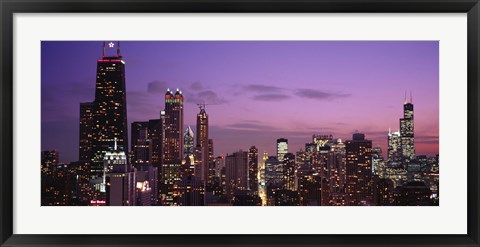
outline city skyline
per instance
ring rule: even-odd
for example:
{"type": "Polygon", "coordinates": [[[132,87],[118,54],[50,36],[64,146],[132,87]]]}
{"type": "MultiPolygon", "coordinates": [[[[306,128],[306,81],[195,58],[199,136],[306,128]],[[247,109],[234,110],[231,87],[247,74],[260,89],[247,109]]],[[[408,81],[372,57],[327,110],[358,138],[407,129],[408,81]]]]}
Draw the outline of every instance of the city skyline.
{"type": "MultiPolygon", "coordinates": [[[[132,122],[158,118],[160,111],[164,109],[163,96],[167,88],[182,90],[185,98],[185,126],[195,129],[199,103],[212,104],[206,106],[210,124],[209,137],[214,140],[215,156],[234,153],[240,149],[246,151],[255,144],[261,154],[266,151],[272,156],[276,151],[275,141],[279,138],[287,138],[289,152],[297,151],[311,140],[313,134],[331,134],[336,138],[348,139],[357,130],[361,132],[385,153],[389,128],[396,132],[399,128],[398,119],[402,113],[403,94],[412,91],[416,110],[415,129],[415,144],[417,154],[438,155],[438,42],[276,42],[122,42],[122,51],[126,64],[126,83],[128,127],[132,122]],[[320,64],[330,68],[343,62],[346,71],[364,74],[354,80],[337,69],[333,71],[325,71],[320,64]],[[242,83],[236,82],[244,79],[237,76],[242,70],[264,79],[265,83],[252,79],[242,83]],[[165,51],[165,59],[147,59],[145,51],[155,52],[165,51]],[[258,66],[269,62],[273,58],[290,60],[281,62],[275,60],[270,67],[258,66]],[[380,83],[387,74],[394,83],[380,83]],[[301,83],[289,83],[295,73],[301,83]],[[198,62],[197,60],[208,54],[209,61],[198,62]],[[193,61],[184,62],[178,60],[189,56],[193,61]],[[402,78],[414,77],[399,82],[399,73],[402,78]],[[370,83],[364,83],[366,73],[370,83]],[[222,61],[219,53],[226,52],[222,61]],[[373,61],[362,61],[369,56],[373,61]],[[206,66],[211,65],[210,70],[203,70],[206,66]],[[281,67],[290,64],[289,70],[281,67]],[[158,67],[150,74],[145,72],[158,67]],[[372,75],[374,71],[382,80],[372,75]],[[246,62],[250,56],[252,65],[246,62]],[[315,57],[323,52],[324,57],[315,57]],[[320,78],[312,77],[324,73],[320,78]],[[193,79],[197,71],[198,79],[193,79]],[[233,107],[234,111],[224,111],[233,107]],[[350,52],[348,59],[345,50],[350,52]],[[166,75],[160,76],[165,69],[166,75]],[[172,61],[165,64],[167,58],[172,61]],[[338,78],[332,77],[335,72],[338,78]],[[253,59],[253,51],[257,59],[253,59]]],[[[42,137],[42,150],[56,149],[60,151],[62,162],[75,161],[78,156],[78,102],[93,101],[94,78],[90,82],[87,75],[94,75],[95,61],[101,54],[101,42],[42,42],[42,137]],[[78,55],[77,66],[61,62],[63,56],[73,57],[66,50],[78,55]],[[65,83],[66,74],[79,76],[70,84],[65,83]],[[69,105],[72,100],[80,100],[73,105],[69,105]],[[59,101],[66,102],[58,106],[59,101]]]]}

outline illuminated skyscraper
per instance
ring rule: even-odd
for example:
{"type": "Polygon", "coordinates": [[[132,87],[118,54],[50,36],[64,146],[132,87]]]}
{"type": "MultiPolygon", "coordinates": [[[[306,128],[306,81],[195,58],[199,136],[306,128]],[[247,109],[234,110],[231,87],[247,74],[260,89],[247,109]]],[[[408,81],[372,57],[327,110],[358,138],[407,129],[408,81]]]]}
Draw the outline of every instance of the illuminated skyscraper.
{"type": "Polygon", "coordinates": [[[135,186],[136,188],[134,173],[129,167],[126,152],[117,150],[118,147],[114,144],[114,147],[112,151],[107,151],[104,156],[103,175],[103,181],[102,185],[106,190],[106,206],[134,206],[136,201],[135,194],[135,186]]]}
{"type": "Polygon", "coordinates": [[[281,139],[277,139],[277,157],[278,161],[283,161],[284,157],[285,154],[288,153],[288,140],[283,138],[279,138],[281,139]]]}
{"type": "Polygon", "coordinates": [[[404,116],[400,120],[400,130],[401,146],[403,158],[407,163],[415,158],[414,137],[414,107],[412,101],[412,96],[410,93],[410,100],[408,103],[405,96],[403,111],[404,116]]]}
{"type": "Polygon", "coordinates": [[[296,170],[295,157],[296,156],[291,153],[287,153],[284,157],[283,166],[283,171],[284,181],[283,186],[285,190],[295,191],[297,190],[296,183],[296,170]]]}
{"type": "Polygon", "coordinates": [[[226,156],[225,160],[226,178],[226,190],[228,194],[233,194],[237,190],[247,190],[248,186],[248,152],[243,151],[239,151],[234,153],[226,156]]]}
{"type": "Polygon", "coordinates": [[[197,129],[196,142],[197,147],[200,148],[201,154],[201,175],[200,179],[205,181],[207,178],[207,174],[209,162],[209,158],[208,131],[208,116],[205,110],[205,104],[199,104],[200,111],[197,115],[196,128],[197,129]]]}
{"type": "Polygon", "coordinates": [[[373,204],[372,177],[372,140],[365,140],[365,134],[357,133],[353,135],[353,140],[346,140],[346,205],[352,206],[369,205],[373,204]]]}
{"type": "Polygon", "coordinates": [[[93,149],[92,151],[94,138],[92,131],[93,130],[94,116],[94,102],[87,102],[85,103],[80,103],[80,108],[79,143],[79,160],[84,161],[91,162],[93,158],[93,149]]]}
{"type": "Polygon", "coordinates": [[[112,42],[108,43],[109,48],[114,48],[116,44],[117,51],[115,56],[106,56],[106,46],[104,41],[103,46],[103,53],[101,58],[97,60],[96,88],[95,93],[95,99],[93,103],[93,108],[94,112],[92,130],[93,140],[92,144],[93,162],[91,170],[93,175],[97,177],[102,176],[103,168],[103,163],[106,152],[113,150],[115,139],[118,150],[128,153],[127,109],[126,100],[125,73],[125,63],[120,53],[120,43],[115,44],[112,42]]]}
{"type": "Polygon", "coordinates": [[[389,128],[388,139],[388,162],[391,163],[397,163],[401,162],[402,156],[402,154],[400,132],[391,132],[389,128]]]}
{"type": "Polygon", "coordinates": [[[186,159],[189,159],[191,154],[192,156],[194,153],[194,134],[192,129],[191,129],[189,125],[185,130],[184,137],[184,154],[186,159]]]}
{"type": "Polygon", "coordinates": [[[140,165],[149,164],[150,158],[150,143],[148,127],[149,122],[133,122],[131,125],[131,147],[132,155],[131,160],[133,166],[140,165]]]}
{"type": "Polygon", "coordinates": [[[249,149],[248,156],[248,182],[249,190],[257,192],[258,190],[258,150],[259,149],[254,146],[253,146],[249,149]]]}
{"type": "Polygon", "coordinates": [[[184,156],[183,153],[184,149],[183,148],[184,137],[183,133],[184,129],[183,127],[184,113],[183,107],[184,99],[182,93],[178,88],[174,94],[168,88],[165,97],[165,121],[163,154],[164,154],[162,166],[162,178],[165,184],[171,184],[181,179],[179,169],[181,165],[181,162],[184,156]]]}

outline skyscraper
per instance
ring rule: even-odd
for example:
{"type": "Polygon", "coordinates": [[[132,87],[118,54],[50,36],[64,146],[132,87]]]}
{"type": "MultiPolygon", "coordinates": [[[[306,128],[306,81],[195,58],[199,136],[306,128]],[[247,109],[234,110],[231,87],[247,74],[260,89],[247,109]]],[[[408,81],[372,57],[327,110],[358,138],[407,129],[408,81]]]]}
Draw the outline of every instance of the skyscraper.
{"type": "Polygon", "coordinates": [[[365,140],[365,135],[360,133],[354,133],[352,140],[346,140],[346,205],[352,206],[369,205],[373,204],[372,169],[372,140],[365,140]]]}
{"type": "Polygon", "coordinates": [[[414,138],[414,107],[412,101],[412,96],[410,92],[410,100],[408,103],[406,97],[405,97],[403,109],[403,118],[400,119],[400,130],[401,146],[403,158],[407,163],[414,159],[415,159],[414,138]]]}
{"type": "Polygon", "coordinates": [[[196,128],[197,129],[196,144],[201,150],[201,175],[200,179],[205,181],[207,178],[207,174],[209,162],[209,158],[208,127],[208,116],[205,110],[205,104],[199,104],[200,111],[197,115],[196,128]]]}
{"type": "Polygon", "coordinates": [[[249,149],[248,156],[248,182],[249,190],[251,190],[257,192],[258,190],[258,150],[259,149],[254,146],[253,146],[249,149]]]}
{"type": "Polygon", "coordinates": [[[94,116],[94,102],[87,102],[85,103],[80,103],[80,107],[79,138],[79,160],[84,161],[91,162],[93,158],[93,149],[92,151],[94,138],[92,131],[93,130],[94,116]]]}
{"type": "Polygon", "coordinates": [[[288,153],[288,140],[283,138],[279,138],[281,139],[277,139],[277,157],[278,161],[283,161],[284,157],[285,154],[288,153]]]}
{"type": "Polygon", "coordinates": [[[237,190],[247,190],[248,186],[248,153],[240,150],[240,151],[234,153],[226,156],[225,160],[226,178],[226,190],[228,194],[233,194],[237,190]]]}
{"type": "MultiPolygon", "coordinates": [[[[103,53],[101,58],[97,60],[97,68],[95,98],[93,105],[94,113],[93,118],[92,133],[93,137],[92,148],[93,156],[92,175],[97,176],[102,176],[103,168],[103,162],[106,152],[113,150],[115,139],[118,150],[128,153],[127,109],[126,100],[125,73],[125,63],[120,53],[120,41],[116,45],[117,50],[115,56],[106,56],[106,45],[104,41],[103,46],[103,53]]],[[[108,48],[114,48],[115,44],[111,41],[108,48]]]]}
{"type": "Polygon", "coordinates": [[[388,139],[388,162],[391,163],[396,163],[401,162],[402,156],[402,148],[401,143],[400,132],[391,132],[389,128],[388,139]]]}
{"type": "Polygon", "coordinates": [[[118,147],[114,144],[114,147],[112,151],[107,151],[104,156],[103,179],[103,185],[106,189],[106,205],[111,206],[134,206],[136,201],[135,198],[135,181],[134,172],[131,171],[128,162],[126,152],[117,150],[118,147]]]}
{"type": "Polygon", "coordinates": [[[189,159],[191,154],[192,156],[194,153],[194,135],[193,131],[189,125],[185,130],[184,137],[184,151],[185,159],[189,159]]]}
{"type": "Polygon", "coordinates": [[[134,166],[139,165],[150,164],[150,143],[148,127],[148,122],[133,122],[131,125],[131,150],[132,154],[131,161],[134,166]]]}
{"type": "Polygon", "coordinates": [[[181,180],[179,170],[183,156],[183,144],[184,140],[183,129],[184,112],[183,107],[184,99],[182,93],[178,88],[174,94],[168,88],[165,97],[165,111],[164,148],[163,152],[164,154],[162,168],[162,178],[165,184],[172,184],[176,181],[181,180]]]}

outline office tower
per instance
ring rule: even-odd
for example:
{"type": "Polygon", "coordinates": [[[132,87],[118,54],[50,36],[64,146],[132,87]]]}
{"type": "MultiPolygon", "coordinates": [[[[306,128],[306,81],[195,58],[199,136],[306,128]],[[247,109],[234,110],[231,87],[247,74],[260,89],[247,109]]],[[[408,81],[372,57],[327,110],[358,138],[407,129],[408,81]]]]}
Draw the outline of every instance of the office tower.
{"type": "Polygon", "coordinates": [[[160,174],[161,173],[163,150],[164,127],[165,119],[165,113],[166,112],[162,111],[159,119],[153,119],[148,121],[148,138],[150,141],[150,151],[149,149],[150,156],[149,160],[150,164],[157,168],[158,168],[159,178],[161,177],[160,174]]]}
{"type": "Polygon", "coordinates": [[[179,171],[183,157],[183,140],[184,136],[183,133],[184,129],[183,126],[184,112],[183,108],[184,98],[181,91],[177,88],[175,94],[168,89],[165,95],[165,115],[164,144],[163,151],[164,155],[162,165],[162,179],[165,184],[172,184],[176,181],[180,180],[180,171],[179,171]]]}
{"type": "Polygon", "coordinates": [[[248,190],[248,152],[240,150],[240,151],[234,153],[225,157],[226,186],[226,190],[227,194],[232,195],[235,191],[240,190],[248,190]]]}
{"type": "Polygon", "coordinates": [[[42,175],[53,176],[55,171],[57,168],[59,164],[59,152],[55,150],[51,150],[53,151],[42,151],[41,154],[41,171],[42,175]]]}
{"type": "Polygon", "coordinates": [[[189,125],[185,130],[184,137],[184,151],[185,159],[190,159],[190,156],[194,154],[194,135],[193,131],[189,125]]]}
{"type": "Polygon", "coordinates": [[[279,161],[283,161],[284,156],[288,151],[288,140],[283,138],[279,138],[281,139],[277,139],[277,158],[279,161]]]}
{"type": "Polygon", "coordinates": [[[211,185],[213,183],[215,176],[215,165],[213,161],[214,161],[213,144],[213,139],[208,139],[208,162],[206,168],[207,166],[206,183],[207,185],[211,185]]]}
{"type": "Polygon", "coordinates": [[[258,149],[254,146],[253,146],[249,149],[248,154],[248,188],[249,190],[257,192],[258,190],[258,149]]]}
{"type": "Polygon", "coordinates": [[[372,150],[372,173],[373,175],[377,175],[381,178],[384,178],[385,176],[385,164],[382,153],[382,149],[379,147],[374,147],[372,150]]]}
{"type": "Polygon", "coordinates": [[[373,201],[372,186],[372,140],[365,140],[365,135],[360,133],[354,133],[352,140],[346,140],[346,205],[352,206],[365,205],[371,205],[373,201]]]}
{"type": "Polygon", "coordinates": [[[135,194],[135,188],[136,188],[134,172],[131,171],[128,163],[127,156],[124,151],[120,151],[115,144],[113,151],[107,151],[104,156],[103,179],[103,186],[105,186],[106,194],[106,205],[111,206],[134,206],[136,201],[135,194]]]}
{"type": "MultiPolygon", "coordinates": [[[[95,98],[93,105],[94,112],[92,130],[93,138],[92,149],[93,153],[92,176],[97,177],[102,176],[103,162],[105,153],[113,150],[115,139],[118,151],[128,152],[127,110],[126,99],[125,72],[125,63],[120,53],[120,43],[117,41],[117,51],[115,56],[106,56],[106,46],[104,41],[103,46],[103,53],[101,58],[97,60],[97,68],[95,98]]],[[[112,48],[116,45],[111,42],[108,46],[112,48]]]]}
{"type": "Polygon", "coordinates": [[[93,149],[92,151],[93,146],[94,136],[92,131],[94,122],[94,102],[87,102],[85,103],[80,103],[80,107],[79,138],[79,160],[82,161],[91,162],[93,158],[93,149]]]}
{"type": "Polygon", "coordinates": [[[407,163],[415,159],[414,136],[414,107],[412,101],[412,96],[410,92],[410,100],[408,103],[405,96],[403,111],[404,115],[400,120],[400,132],[401,144],[402,154],[403,158],[407,163]]]}
{"type": "Polygon", "coordinates": [[[268,158],[265,162],[265,182],[267,186],[271,186],[277,188],[281,188],[283,185],[284,180],[283,179],[283,161],[279,161],[276,156],[268,156],[268,158]]]}
{"type": "Polygon", "coordinates": [[[208,116],[205,110],[205,104],[199,104],[200,111],[197,115],[196,125],[197,131],[196,141],[197,147],[201,148],[201,160],[200,158],[201,164],[200,168],[201,170],[200,179],[205,181],[207,178],[207,173],[209,161],[209,149],[208,140],[209,136],[208,129],[209,128],[208,123],[208,116]]]}
{"type": "Polygon", "coordinates": [[[400,163],[402,159],[402,152],[401,139],[400,132],[391,132],[389,128],[388,139],[388,163],[400,163]]]}
{"type": "Polygon", "coordinates": [[[131,160],[133,166],[149,164],[150,162],[150,149],[149,128],[149,122],[133,122],[131,125],[131,149],[132,155],[131,160]]]}
{"type": "Polygon", "coordinates": [[[284,155],[283,166],[283,173],[284,181],[283,188],[286,190],[295,191],[297,190],[296,185],[296,170],[295,157],[292,153],[288,153],[284,155]]]}

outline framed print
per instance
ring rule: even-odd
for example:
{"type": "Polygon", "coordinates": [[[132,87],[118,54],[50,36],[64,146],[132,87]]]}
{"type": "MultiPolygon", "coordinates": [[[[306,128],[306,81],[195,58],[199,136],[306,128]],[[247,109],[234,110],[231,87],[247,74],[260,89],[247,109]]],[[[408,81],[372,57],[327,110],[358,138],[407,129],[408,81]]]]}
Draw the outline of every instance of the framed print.
{"type": "Polygon", "coordinates": [[[38,245],[225,246],[299,246],[368,245],[372,244],[478,246],[478,164],[479,2],[475,1],[313,1],[296,3],[287,1],[154,1],[138,3],[131,1],[50,2],[42,1],[2,1],[1,132],[1,246],[38,245]]]}

